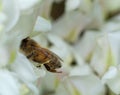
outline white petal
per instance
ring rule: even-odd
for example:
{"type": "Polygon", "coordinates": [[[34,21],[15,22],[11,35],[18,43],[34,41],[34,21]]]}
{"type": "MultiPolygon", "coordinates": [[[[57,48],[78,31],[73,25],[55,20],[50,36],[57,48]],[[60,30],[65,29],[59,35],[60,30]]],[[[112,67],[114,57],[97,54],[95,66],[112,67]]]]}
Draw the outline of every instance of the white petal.
{"type": "Polygon", "coordinates": [[[0,62],[0,67],[3,67],[7,65],[5,64],[7,64],[9,59],[9,55],[6,48],[4,47],[0,47],[0,59],[1,57],[0,62]]]}
{"type": "Polygon", "coordinates": [[[82,58],[86,60],[88,56],[89,57],[91,55],[94,49],[96,44],[96,39],[100,36],[101,32],[100,34],[99,31],[86,31],[83,37],[84,38],[80,38],[82,39],[77,43],[76,44],[74,47],[75,47],[76,52],[80,54],[82,58]]]}
{"type": "Polygon", "coordinates": [[[109,33],[108,34],[108,39],[110,43],[111,48],[114,58],[115,63],[118,64],[119,64],[120,60],[119,58],[120,56],[119,51],[120,53],[120,31],[115,31],[117,32],[109,33]]]}
{"type": "Polygon", "coordinates": [[[36,80],[36,76],[34,72],[31,64],[26,58],[26,57],[19,53],[17,58],[16,59],[15,63],[12,65],[12,70],[18,74],[20,76],[18,76],[22,81],[33,82],[36,80]]]}
{"type": "Polygon", "coordinates": [[[120,85],[120,73],[119,75],[120,70],[115,71],[117,70],[115,69],[112,70],[114,71],[108,71],[109,75],[108,73],[106,77],[105,75],[103,78],[103,83],[106,83],[108,86],[112,91],[113,92],[118,95],[119,93],[120,95],[120,89],[119,91],[120,85]],[[116,73],[117,73],[117,74],[116,75],[116,73]],[[110,76],[110,74],[111,74],[111,75],[110,76]]]}
{"type": "Polygon", "coordinates": [[[92,74],[92,72],[91,68],[87,65],[81,65],[83,66],[78,66],[73,68],[70,72],[70,76],[82,76],[89,75],[91,72],[92,74]]]}
{"type": "Polygon", "coordinates": [[[27,13],[29,10],[23,14],[21,14],[19,19],[16,25],[12,30],[13,31],[9,31],[14,34],[16,33],[17,35],[17,39],[21,38],[22,39],[28,36],[30,36],[30,35],[33,31],[33,30],[36,20],[38,14],[37,13],[38,9],[35,9],[31,12],[27,13]]]}
{"type": "Polygon", "coordinates": [[[37,87],[32,83],[26,83],[27,85],[31,90],[32,91],[34,92],[34,95],[39,95],[39,91],[37,87]]]}
{"type": "Polygon", "coordinates": [[[117,68],[113,67],[110,67],[108,71],[109,72],[106,72],[102,78],[103,83],[104,83],[108,80],[114,78],[115,78],[115,77],[117,74],[117,68]]]}
{"type": "Polygon", "coordinates": [[[37,76],[33,68],[33,66],[26,58],[26,57],[21,54],[18,54],[18,58],[17,56],[15,63],[12,65],[12,69],[15,73],[16,71],[16,76],[26,84],[35,94],[36,95],[38,95],[38,90],[34,83],[39,76],[40,78],[40,73],[38,77],[38,74],[37,76]]]}
{"type": "Polygon", "coordinates": [[[69,91],[65,89],[65,88],[64,84],[60,84],[56,91],[55,95],[70,95],[69,91]]]}
{"type": "Polygon", "coordinates": [[[51,25],[50,21],[44,18],[39,16],[37,19],[34,29],[34,31],[40,32],[41,30],[43,32],[50,31],[52,26],[51,25]]]}
{"type": "Polygon", "coordinates": [[[47,74],[46,73],[45,69],[42,65],[41,68],[37,68],[34,66],[32,66],[37,77],[37,78],[42,77],[43,77],[47,74]]]}
{"type": "Polygon", "coordinates": [[[103,31],[107,32],[111,32],[116,31],[120,29],[119,26],[120,28],[120,23],[119,22],[115,22],[111,21],[113,22],[108,22],[107,24],[103,25],[104,26],[100,29],[103,31]]]}
{"type": "Polygon", "coordinates": [[[80,93],[80,95],[105,95],[105,89],[104,85],[102,85],[101,81],[94,75],[90,74],[92,75],[83,76],[71,77],[70,79],[74,85],[78,90],[80,93]]]}
{"type": "Polygon", "coordinates": [[[87,16],[75,11],[76,12],[69,13],[64,15],[59,19],[55,22],[54,21],[53,26],[51,32],[52,33],[56,34],[61,37],[67,40],[67,41],[74,42],[76,41],[78,37],[82,30],[84,30],[84,29],[88,24],[88,22],[89,24],[91,20],[92,19],[87,16]]]}
{"type": "Polygon", "coordinates": [[[107,71],[109,67],[115,64],[116,64],[114,60],[114,58],[112,50],[109,43],[108,36],[107,34],[105,34],[101,35],[101,36],[97,41],[97,43],[93,56],[92,55],[91,65],[97,73],[101,76],[107,71]]]}
{"type": "Polygon", "coordinates": [[[5,22],[5,21],[7,18],[5,14],[4,13],[0,13],[0,24],[5,22]]]}
{"type": "Polygon", "coordinates": [[[118,0],[113,0],[115,1],[111,0],[110,1],[108,0],[103,0],[104,6],[105,4],[105,9],[110,12],[118,11],[120,7],[119,5],[120,1],[118,0]]]}
{"type": "Polygon", "coordinates": [[[0,94],[3,95],[19,95],[20,92],[19,91],[20,86],[18,82],[15,78],[16,77],[13,77],[11,73],[9,71],[5,70],[0,70],[0,94]]]}
{"type": "Polygon", "coordinates": [[[66,11],[71,11],[79,7],[81,0],[67,0],[66,5],[66,11]]]}
{"type": "Polygon", "coordinates": [[[40,1],[42,0],[17,0],[16,2],[18,6],[19,6],[21,10],[25,10],[31,7],[40,1]]]}
{"type": "Polygon", "coordinates": [[[15,24],[17,23],[19,16],[19,9],[14,0],[8,0],[10,1],[6,0],[2,0],[3,2],[2,3],[2,7],[3,5],[2,11],[5,16],[6,20],[5,18],[4,27],[5,25],[4,31],[8,31],[7,32],[11,29],[12,29],[15,24]],[[12,10],[12,11],[11,12],[11,10],[12,10]]]}

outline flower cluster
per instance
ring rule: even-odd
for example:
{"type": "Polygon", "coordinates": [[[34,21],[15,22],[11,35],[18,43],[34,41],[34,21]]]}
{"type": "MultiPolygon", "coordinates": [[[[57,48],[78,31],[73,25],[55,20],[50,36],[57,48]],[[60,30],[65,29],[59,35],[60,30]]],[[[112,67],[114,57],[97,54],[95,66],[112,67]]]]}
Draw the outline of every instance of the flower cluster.
{"type": "Polygon", "coordinates": [[[120,13],[119,15],[120,8],[119,4],[120,0],[0,0],[0,95],[119,95],[120,93],[120,62],[119,58],[120,56],[120,36],[120,13]],[[48,72],[43,66],[39,69],[33,66],[32,62],[31,62],[19,51],[20,41],[28,36],[37,41],[41,46],[49,49],[55,53],[63,59],[62,67],[61,69],[63,73],[60,74],[48,72]]]}

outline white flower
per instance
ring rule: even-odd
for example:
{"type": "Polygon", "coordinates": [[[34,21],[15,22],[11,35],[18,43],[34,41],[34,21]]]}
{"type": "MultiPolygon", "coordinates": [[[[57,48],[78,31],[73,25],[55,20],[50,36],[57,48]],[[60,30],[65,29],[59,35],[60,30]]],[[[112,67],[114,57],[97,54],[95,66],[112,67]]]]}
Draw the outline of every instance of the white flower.
{"type": "Polygon", "coordinates": [[[1,0],[0,3],[0,65],[0,95],[28,95],[32,94],[37,95],[48,95],[52,94],[57,95],[104,95],[108,93],[120,94],[120,66],[119,62],[120,56],[119,52],[120,52],[120,16],[115,17],[112,19],[108,19],[119,11],[119,0],[112,1],[108,2],[108,0],[67,0],[64,2],[60,2],[63,0],[1,0]],[[29,36],[36,41],[43,47],[48,48],[59,56],[63,60],[62,64],[62,68],[60,68],[63,73],[54,73],[48,72],[44,66],[37,68],[33,66],[34,62],[30,62],[24,55],[19,52],[20,44],[22,39],[27,37],[29,36]],[[59,19],[52,20],[51,14],[54,13],[54,9],[57,4],[61,4],[64,5],[64,11],[62,15],[59,19]],[[105,87],[107,84],[108,90],[105,87]]]}
{"type": "Polygon", "coordinates": [[[7,19],[5,14],[1,12],[0,15],[1,19],[0,17],[0,24],[4,23],[6,19],[7,19]]]}
{"type": "Polygon", "coordinates": [[[79,35],[84,28],[91,22],[91,17],[88,17],[87,15],[77,12],[73,12],[71,13],[67,13],[65,14],[59,19],[55,22],[54,21],[53,26],[51,32],[63,38],[69,42],[73,43],[77,40],[79,35]]]}
{"type": "Polygon", "coordinates": [[[70,72],[70,76],[83,76],[87,75],[92,74],[92,72],[91,68],[87,65],[83,65],[81,66],[77,66],[72,68],[70,72]]]}
{"type": "Polygon", "coordinates": [[[81,76],[77,75],[79,76],[73,76],[67,77],[62,81],[61,82],[56,88],[56,95],[62,95],[60,94],[65,95],[105,95],[105,89],[104,85],[103,85],[98,77],[92,74],[88,74],[90,75],[81,76]]]}
{"type": "Polygon", "coordinates": [[[33,84],[37,78],[37,76],[34,71],[32,65],[26,58],[26,57],[21,54],[18,53],[17,57],[14,63],[15,64],[12,64],[11,68],[13,72],[15,72],[17,78],[18,76],[19,80],[23,81],[23,83],[25,83],[34,93],[38,93],[36,86],[33,84]]]}
{"type": "MultiPolygon", "coordinates": [[[[105,95],[105,89],[104,84],[103,86],[99,78],[94,75],[90,74],[91,75],[82,76],[70,77],[70,78],[71,83],[72,81],[73,87],[77,87],[75,88],[81,93],[77,95],[81,95],[105,95]]],[[[74,94],[76,95],[78,94],[74,94]]]]}
{"type": "Polygon", "coordinates": [[[102,78],[104,84],[104,80],[106,82],[109,80],[114,78],[115,76],[116,78],[117,72],[117,68],[115,67],[110,67],[108,71],[106,72],[102,78]]]}
{"type": "Polygon", "coordinates": [[[8,0],[10,1],[6,0],[2,0],[1,3],[1,7],[2,7],[0,11],[1,16],[0,14],[1,21],[0,19],[1,23],[0,21],[0,28],[2,24],[3,29],[1,30],[3,31],[7,31],[7,32],[11,30],[9,29],[12,29],[17,22],[19,18],[20,13],[19,10],[18,6],[16,5],[15,0],[8,0]]]}
{"type": "Polygon", "coordinates": [[[111,67],[105,74],[102,79],[102,82],[108,85],[108,86],[114,93],[118,95],[119,93],[120,95],[120,89],[119,91],[120,85],[120,73],[119,75],[120,69],[116,67],[111,67]]]}
{"type": "Polygon", "coordinates": [[[81,0],[67,0],[66,3],[66,11],[70,11],[74,10],[79,7],[81,0]]]}
{"type": "MultiPolygon", "coordinates": [[[[34,14],[34,11],[29,12],[31,6],[36,12],[36,10],[33,6],[35,3],[29,6],[22,8],[22,12],[19,11],[20,7],[18,2],[13,0],[10,0],[10,2],[8,2],[5,0],[4,0],[2,4],[6,7],[5,8],[2,12],[0,16],[1,16],[0,24],[2,27],[3,25],[5,29],[2,29],[2,31],[0,31],[0,51],[2,60],[0,60],[0,71],[3,71],[2,74],[6,74],[4,80],[1,76],[1,72],[0,75],[1,78],[0,85],[1,83],[0,87],[2,91],[0,91],[0,94],[3,95],[17,95],[21,94],[20,89],[24,93],[34,93],[34,95],[38,95],[39,93],[39,91],[36,86],[35,83],[38,77],[43,76],[46,74],[42,71],[38,70],[37,73],[39,72],[39,76],[38,73],[36,76],[36,72],[29,61],[28,61],[26,57],[18,53],[21,40],[27,36],[29,36],[31,32],[32,32],[36,21],[37,15],[38,14],[34,14]],[[6,10],[6,8],[10,9],[9,6],[11,6],[11,8],[17,7],[18,8],[17,12],[18,10],[19,15],[16,13],[14,16],[14,8],[13,11],[6,10]],[[3,67],[7,69],[8,74],[7,75],[5,71],[4,73],[3,67]],[[11,75],[10,71],[14,75],[10,77],[9,72],[11,75]],[[7,12],[10,13],[12,12],[12,15],[7,14],[7,12]],[[17,15],[17,21],[16,19],[16,15],[17,15]],[[8,88],[9,86],[10,83],[10,88],[8,88]],[[9,24],[11,25],[9,28],[9,24]],[[13,16],[14,20],[12,18],[13,16]],[[10,22],[7,22],[8,20],[10,22]],[[19,17],[20,14],[20,19],[19,17]],[[10,16],[9,18],[7,17],[10,16]],[[5,23],[6,21],[6,24],[3,23],[5,23]],[[27,7],[27,11],[26,9],[27,7]],[[27,12],[28,10],[28,14],[27,12]],[[14,21],[14,25],[13,23],[14,21]],[[12,77],[12,79],[10,78],[12,77]],[[34,15],[31,15],[32,14],[34,15]],[[29,16],[30,15],[32,16],[29,16]],[[20,85],[17,85],[18,84],[20,85]],[[26,91],[27,89],[27,92],[26,91]]],[[[44,21],[46,20],[42,21],[40,22],[42,23],[46,22],[44,21]]],[[[48,27],[42,27],[43,29],[48,27]]],[[[28,2],[29,1],[25,2],[28,3],[28,2]]]]}
{"type": "MultiPolygon", "coordinates": [[[[112,59],[114,63],[114,67],[111,67],[113,65],[109,65],[110,67],[106,72],[102,78],[102,82],[108,85],[108,86],[114,93],[119,94],[120,94],[119,88],[120,86],[119,81],[120,83],[119,79],[120,81],[120,76],[119,71],[120,73],[119,66],[119,59],[120,55],[119,54],[120,44],[119,40],[120,42],[119,34],[120,36],[120,32],[118,31],[112,33],[108,33],[108,37],[109,41],[111,47],[112,55],[111,59],[108,59],[112,61],[112,59]]],[[[110,64],[110,61],[109,62],[110,64]]]]}
{"type": "Polygon", "coordinates": [[[113,0],[115,1],[111,0],[110,1],[108,0],[102,0],[102,1],[105,6],[105,10],[106,8],[107,12],[113,12],[119,10],[120,6],[119,5],[120,1],[118,0],[113,0]]]}
{"type": "Polygon", "coordinates": [[[87,61],[89,61],[89,59],[92,55],[94,51],[96,44],[96,39],[102,34],[98,31],[86,31],[84,35],[78,43],[74,45],[75,51],[80,54],[83,59],[87,61]]]}
{"type": "Polygon", "coordinates": [[[9,60],[9,55],[7,50],[6,47],[0,47],[0,68],[5,67],[7,64],[9,60]]]}
{"type": "Polygon", "coordinates": [[[110,65],[111,66],[117,63],[114,62],[114,60],[113,51],[110,45],[110,43],[108,39],[108,35],[103,33],[104,34],[100,36],[102,37],[98,38],[98,39],[96,47],[91,60],[91,65],[94,69],[96,73],[97,72],[101,77],[108,69],[110,65]]]}
{"type": "Polygon", "coordinates": [[[32,82],[36,80],[36,77],[31,64],[26,58],[26,57],[21,54],[17,54],[17,57],[14,64],[12,64],[12,67],[11,67],[13,71],[17,73],[17,75],[20,75],[18,77],[22,78],[20,79],[27,82],[32,82]]]}
{"type": "Polygon", "coordinates": [[[28,9],[32,7],[36,4],[40,2],[42,0],[17,0],[16,2],[20,9],[20,10],[24,10],[28,9]]]}
{"type": "Polygon", "coordinates": [[[50,31],[52,26],[51,25],[50,21],[47,20],[39,16],[37,19],[35,27],[35,29],[33,30],[38,31],[44,31],[42,32],[46,31],[50,31]]]}
{"type": "Polygon", "coordinates": [[[119,38],[120,34],[120,31],[115,31],[117,32],[108,33],[108,37],[109,43],[112,51],[113,61],[116,63],[114,64],[119,64],[120,60],[119,61],[120,53],[119,55],[120,49],[120,36],[119,38]]]}
{"type": "Polygon", "coordinates": [[[20,84],[17,80],[13,75],[12,73],[7,70],[0,70],[0,90],[1,88],[0,93],[2,95],[19,95],[20,91],[19,93],[20,85],[20,84]]]}

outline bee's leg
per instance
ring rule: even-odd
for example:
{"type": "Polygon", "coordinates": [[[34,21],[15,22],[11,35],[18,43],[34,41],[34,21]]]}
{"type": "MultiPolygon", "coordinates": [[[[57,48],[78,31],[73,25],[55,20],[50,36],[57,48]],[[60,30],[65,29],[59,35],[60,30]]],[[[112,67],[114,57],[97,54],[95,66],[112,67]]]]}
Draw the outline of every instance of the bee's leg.
{"type": "Polygon", "coordinates": [[[28,60],[29,59],[34,55],[33,51],[30,55],[27,55],[28,60]]]}
{"type": "Polygon", "coordinates": [[[41,64],[47,64],[52,60],[49,60],[43,63],[41,64]]]}
{"type": "Polygon", "coordinates": [[[46,64],[44,64],[45,68],[50,72],[57,73],[63,73],[60,71],[58,71],[54,69],[52,69],[46,64]]]}
{"type": "Polygon", "coordinates": [[[44,64],[45,67],[49,72],[50,68],[48,65],[44,64]]]}
{"type": "Polygon", "coordinates": [[[41,65],[35,67],[40,68],[41,68],[41,65]]]}
{"type": "Polygon", "coordinates": [[[62,73],[62,71],[58,71],[54,69],[50,69],[49,71],[55,73],[62,73]]]}

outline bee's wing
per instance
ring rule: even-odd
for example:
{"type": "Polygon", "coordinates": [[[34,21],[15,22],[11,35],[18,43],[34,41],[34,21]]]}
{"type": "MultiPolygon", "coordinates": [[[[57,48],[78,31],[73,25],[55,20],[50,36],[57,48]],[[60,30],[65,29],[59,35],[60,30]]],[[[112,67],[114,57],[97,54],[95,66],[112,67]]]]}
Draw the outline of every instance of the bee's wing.
{"type": "Polygon", "coordinates": [[[59,60],[63,62],[63,60],[56,54],[52,52],[59,60]]]}
{"type": "Polygon", "coordinates": [[[49,50],[44,48],[44,49],[50,53],[50,54],[55,56],[56,57],[61,61],[63,61],[58,55],[53,52],[49,50]]]}
{"type": "MultiPolygon", "coordinates": [[[[60,57],[53,52],[45,48],[37,48],[35,49],[41,52],[41,53],[47,57],[47,59],[50,59],[54,56],[55,57],[61,61],[63,61],[60,57]]],[[[50,60],[48,60],[48,61],[49,61],[50,60]]]]}

